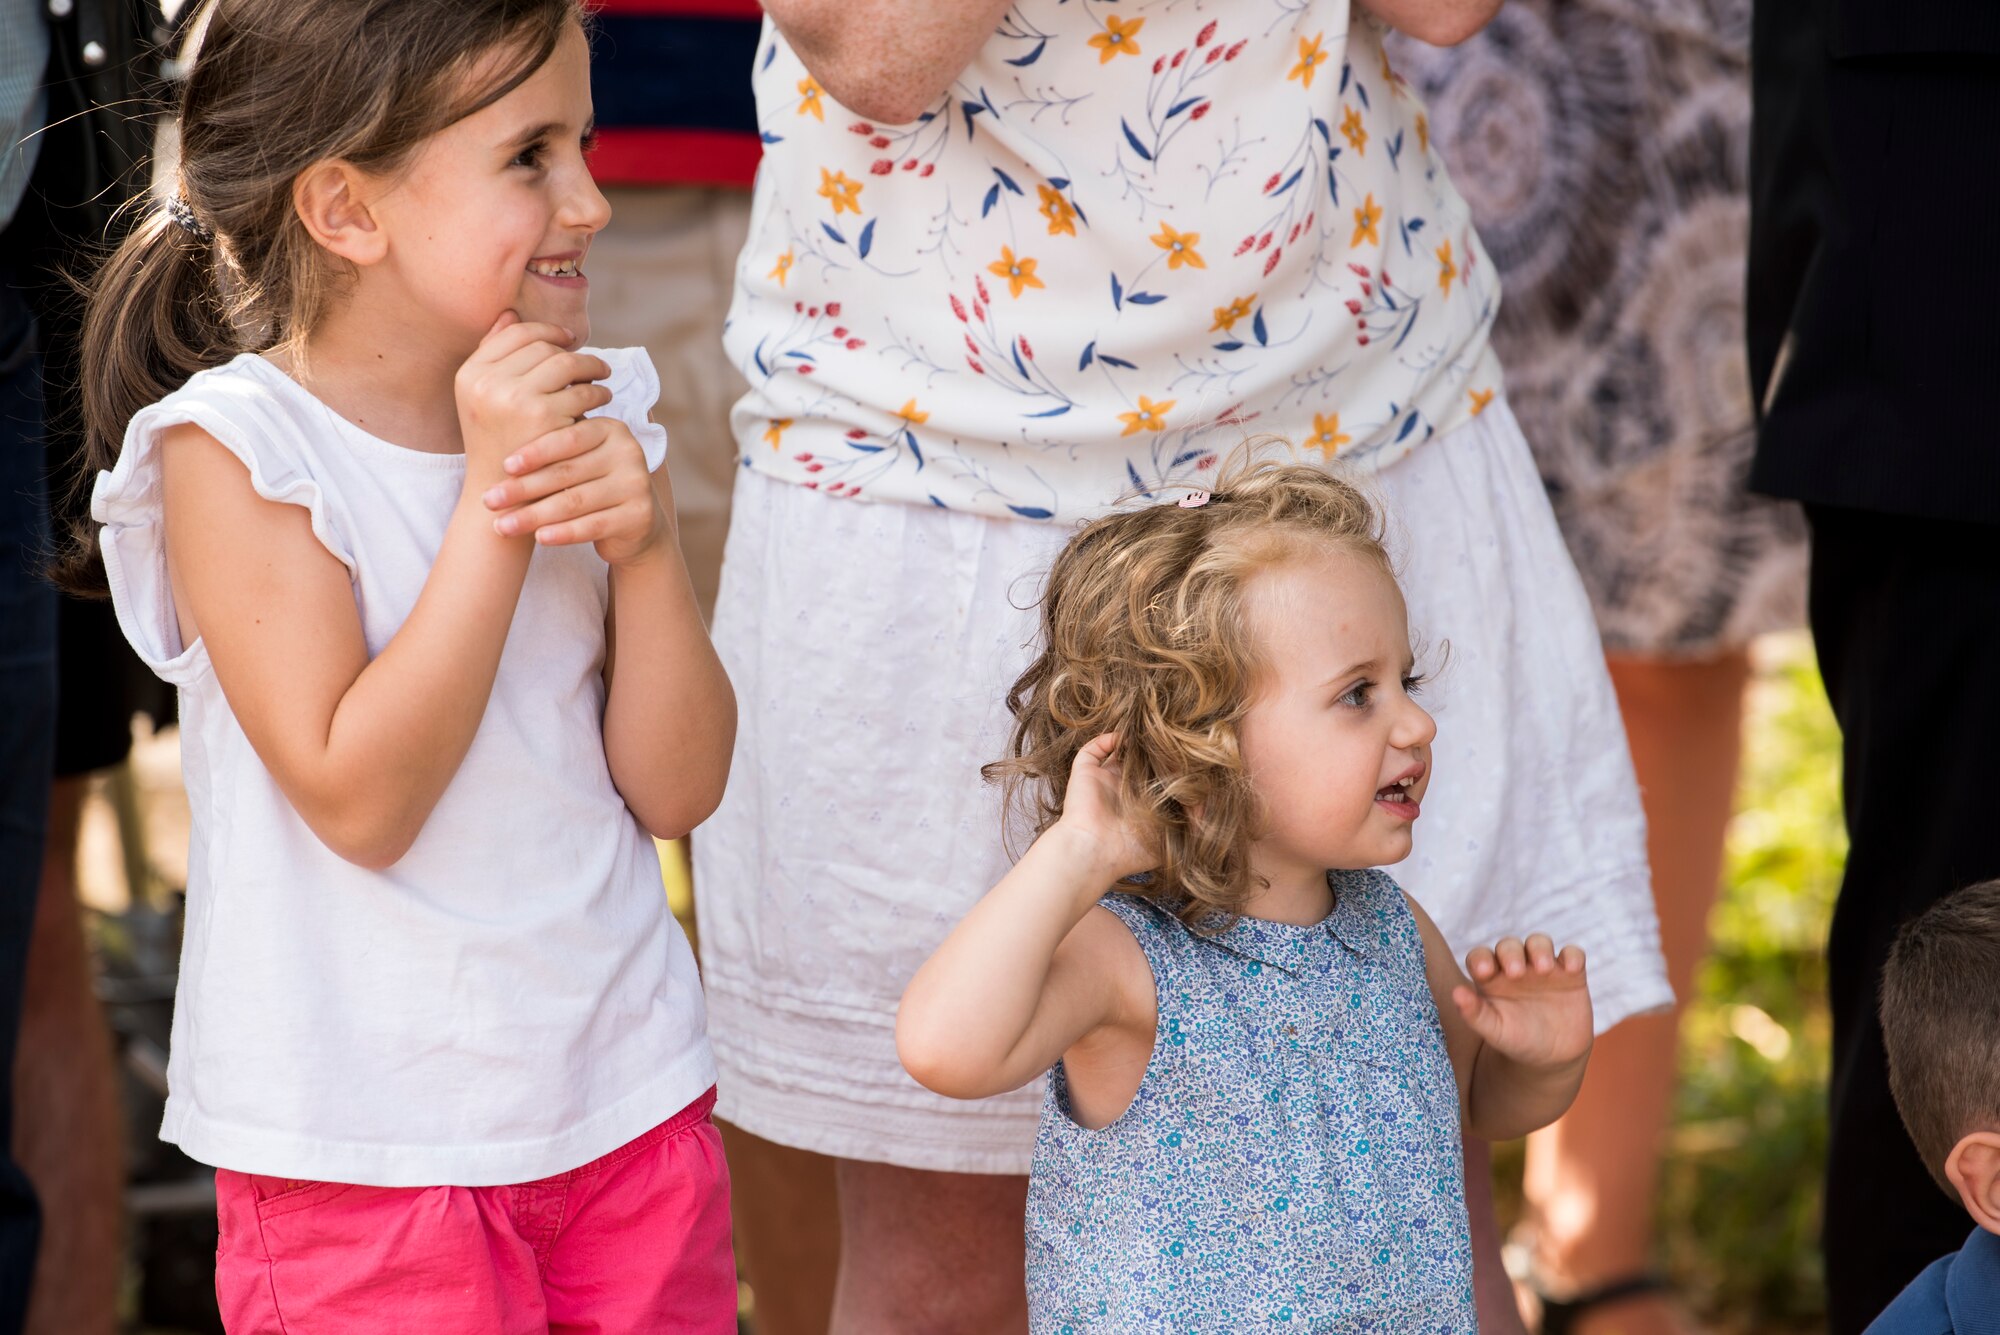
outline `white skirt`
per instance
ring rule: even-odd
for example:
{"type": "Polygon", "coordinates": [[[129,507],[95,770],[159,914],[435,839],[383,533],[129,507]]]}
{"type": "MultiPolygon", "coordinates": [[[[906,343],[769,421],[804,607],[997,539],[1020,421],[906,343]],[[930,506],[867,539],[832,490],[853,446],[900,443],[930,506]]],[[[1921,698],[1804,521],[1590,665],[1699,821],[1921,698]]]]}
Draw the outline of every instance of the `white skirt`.
{"type": "MultiPolygon", "coordinates": [[[[736,689],[741,717],[728,795],[694,840],[700,945],[719,1080],[718,1115],[766,1139],[830,1155],[944,1172],[1026,1173],[1039,1109],[1041,1083],[982,1102],[951,1101],[921,1088],[897,1064],[892,1029],[901,989],[950,928],[1006,870],[997,794],[980,780],[979,765],[1003,754],[1009,721],[1002,697],[1028,659],[1039,583],[1070,530],[913,506],[842,501],[744,469],[737,482],[714,637],[736,689]]],[[[1438,719],[1434,774],[1411,858],[1389,870],[1431,913],[1456,949],[1538,929],[1587,949],[1598,1029],[1670,1002],[1652,904],[1639,795],[1592,615],[1518,426],[1497,399],[1474,421],[1418,449],[1368,484],[1385,506],[1423,670],[1439,670],[1424,699],[1438,719]]]]}

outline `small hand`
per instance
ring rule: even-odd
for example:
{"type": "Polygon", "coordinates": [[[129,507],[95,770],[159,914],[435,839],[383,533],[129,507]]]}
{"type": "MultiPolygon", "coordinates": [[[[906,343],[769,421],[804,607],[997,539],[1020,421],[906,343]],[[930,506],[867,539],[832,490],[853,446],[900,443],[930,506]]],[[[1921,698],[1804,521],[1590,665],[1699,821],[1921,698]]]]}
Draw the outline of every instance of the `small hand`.
{"type": "Polygon", "coordinates": [[[638,560],[671,535],[672,523],[649,474],[642,448],[628,426],[614,418],[593,417],[560,427],[521,447],[503,461],[510,479],[489,488],[481,497],[489,509],[501,512],[493,524],[502,535],[531,533],[542,546],[593,542],[604,561],[615,566],[638,560]]]}
{"type": "Polygon", "coordinates": [[[1080,853],[1111,882],[1158,866],[1158,854],[1142,836],[1132,819],[1122,787],[1118,733],[1105,733],[1086,744],[1075,758],[1065,793],[1063,814],[1054,828],[1073,840],[1080,853]]]}
{"type": "Polygon", "coordinates": [[[502,475],[501,461],[518,447],[577,420],[610,401],[610,391],[598,382],[609,376],[611,368],[599,357],[569,351],[570,331],[548,323],[522,323],[512,311],[504,312],[455,376],[454,388],[470,479],[484,485],[502,475]]]}
{"type": "Polygon", "coordinates": [[[1478,946],[1466,955],[1466,972],[1473,982],[1453,988],[1452,999],[1465,1021],[1489,1047],[1511,1060],[1536,1068],[1557,1068],[1586,1058],[1592,1044],[1592,1018],[1583,951],[1575,945],[1565,946],[1558,955],[1549,936],[1537,933],[1523,941],[1509,936],[1492,947],[1478,946]]]}

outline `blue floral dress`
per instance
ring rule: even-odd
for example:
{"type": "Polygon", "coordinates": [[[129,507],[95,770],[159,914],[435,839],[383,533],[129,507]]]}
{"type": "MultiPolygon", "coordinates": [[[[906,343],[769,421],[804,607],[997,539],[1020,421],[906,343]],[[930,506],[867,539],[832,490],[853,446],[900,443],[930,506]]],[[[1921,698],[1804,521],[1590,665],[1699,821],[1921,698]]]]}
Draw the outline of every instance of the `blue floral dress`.
{"type": "Polygon", "coordinates": [[[1157,1041],[1138,1092],[1127,1112],[1101,1131],[1084,1130],[1069,1115],[1061,1064],[1052,1070],[1034,1154],[1027,1223],[1028,1289],[1034,1335],[1240,1332],[1267,1329],[1347,1335],[1469,1335],[1476,1330],[1455,1079],[1426,977],[1418,925],[1398,886],[1380,871],[1329,873],[1337,905],[1323,922],[1303,927],[1244,917],[1212,937],[1193,932],[1157,904],[1116,894],[1101,901],[1132,930],[1153,969],[1158,999],[1157,1041]]]}

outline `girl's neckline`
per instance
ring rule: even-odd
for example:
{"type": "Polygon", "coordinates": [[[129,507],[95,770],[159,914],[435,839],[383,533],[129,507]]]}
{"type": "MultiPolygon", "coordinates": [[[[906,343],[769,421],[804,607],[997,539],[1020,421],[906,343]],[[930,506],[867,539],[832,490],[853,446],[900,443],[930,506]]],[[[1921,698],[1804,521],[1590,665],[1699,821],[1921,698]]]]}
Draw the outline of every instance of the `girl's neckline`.
{"type": "Polygon", "coordinates": [[[462,473],[467,465],[463,452],[441,453],[416,449],[384,439],[343,416],[284,370],[258,352],[247,352],[239,355],[231,365],[239,366],[247,361],[256,365],[259,373],[282,385],[285,392],[305,401],[323,415],[345,439],[364,451],[394,461],[435,471],[462,473]]]}

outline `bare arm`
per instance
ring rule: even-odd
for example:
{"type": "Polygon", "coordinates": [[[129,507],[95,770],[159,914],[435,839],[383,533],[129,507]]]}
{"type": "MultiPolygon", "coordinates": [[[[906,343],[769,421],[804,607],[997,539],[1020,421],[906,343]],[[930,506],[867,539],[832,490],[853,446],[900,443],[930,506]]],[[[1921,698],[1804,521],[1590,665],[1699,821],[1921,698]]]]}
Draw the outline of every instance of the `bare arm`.
{"type": "Polygon", "coordinates": [[[909,122],[931,107],[951,86],[1008,12],[1013,0],[766,0],[765,10],[822,88],[842,105],[864,117],[890,124],[909,122]]]}
{"type": "Polygon", "coordinates": [[[1128,929],[1095,901],[1119,879],[1155,863],[1123,819],[1116,735],[1105,734],[1084,747],[1073,764],[1062,817],[974,908],[918,972],[904,993],[897,1020],[898,1055],[915,1080],[948,1097],[979,1098],[1016,1088],[1046,1070],[1074,1046],[1097,1037],[1130,1038],[1130,1046],[1151,1046],[1155,1012],[1151,972],[1128,929]]]}
{"type": "Polygon", "coordinates": [[[542,326],[516,325],[489,336],[475,362],[488,373],[485,408],[467,413],[468,478],[416,607],[379,656],[370,661],[347,572],[313,535],[305,509],[259,498],[242,463],[210,434],[193,424],[172,428],[161,442],[168,565],[188,632],[201,636],[231,710],[279,787],[316,835],[341,857],[368,867],[387,867],[408,851],[468,750],[486,706],[532,550],[530,542],[498,536],[478,495],[500,475],[504,436],[486,439],[499,418],[516,432],[587,411],[609,396],[601,387],[571,379],[598,373],[596,359],[567,354],[546,340],[562,333],[542,326]]]}
{"type": "Polygon", "coordinates": [[[1437,46],[1452,46],[1466,41],[1487,24],[1499,10],[1502,0],[1356,0],[1359,5],[1392,28],[1418,40],[1437,46]]]}
{"type": "Polygon", "coordinates": [[[1487,1140],[1509,1140],[1550,1124],[1566,1111],[1580,1086],[1591,1046],[1591,1013],[1582,951],[1572,944],[1558,955],[1548,937],[1534,934],[1526,943],[1507,937],[1494,948],[1477,947],[1467,956],[1472,978],[1460,970],[1439,930],[1415,900],[1409,900],[1424,943],[1427,974],[1460,1090],[1463,1124],[1469,1133],[1487,1140]]]}
{"type": "Polygon", "coordinates": [[[611,568],[611,610],[607,620],[605,752],[613,782],[641,824],[658,839],[686,836],[720,804],[730,766],[737,716],[733,689],[708,636],[679,546],[668,472],[663,466],[654,476],[655,498],[669,527],[665,538],[645,557],[611,568]]]}

